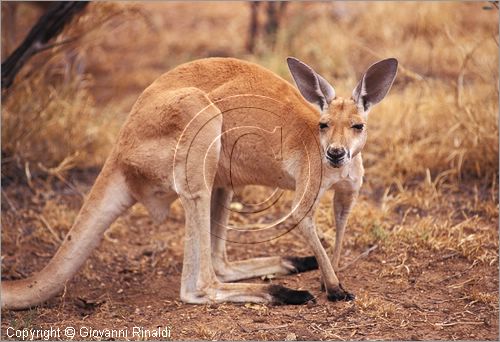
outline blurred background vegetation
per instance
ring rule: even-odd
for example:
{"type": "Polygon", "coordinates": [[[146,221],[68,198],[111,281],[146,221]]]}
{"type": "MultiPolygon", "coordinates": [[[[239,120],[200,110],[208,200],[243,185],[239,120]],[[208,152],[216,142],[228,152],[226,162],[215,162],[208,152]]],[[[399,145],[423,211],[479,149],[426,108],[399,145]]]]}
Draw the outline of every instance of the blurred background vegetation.
{"type": "MultiPolygon", "coordinates": [[[[91,4],[57,37],[56,42],[77,38],[74,42],[54,47],[36,56],[22,69],[13,86],[4,96],[2,108],[2,180],[29,174],[63,173],[71,169],[101,165],[109,152],[120,126],[140,92],[158,76],[181,63],[200,58],[215,56],[229,56],[254,61],[290,80],[285,61],[286,56],[293,55],[307,62],[334,84],[340,96],[348,96],[362,73],[370,64],[381,58],[397,57],[401,64],[398,77],[388,99],[370,117],[370,138],[365,158],[369,176],[385,187],[392,184],[400,188],[429,177],[435,183],[456,183],[465,179],[482,180],[491,186],[496,182],[498,171],[498,9],[487,2],[458,3],[444,2],[423,3],[419,2],[257,3],[234,2],[188,3],[116,3],[100,2],[91,4]]],[[[17,4],[15,23],[2,29],[2,59],[21,41],[43,10],[35,5],[17,4]]],[[[2,2],[2,16],[7,16],[12,9],[2,2]]]]}

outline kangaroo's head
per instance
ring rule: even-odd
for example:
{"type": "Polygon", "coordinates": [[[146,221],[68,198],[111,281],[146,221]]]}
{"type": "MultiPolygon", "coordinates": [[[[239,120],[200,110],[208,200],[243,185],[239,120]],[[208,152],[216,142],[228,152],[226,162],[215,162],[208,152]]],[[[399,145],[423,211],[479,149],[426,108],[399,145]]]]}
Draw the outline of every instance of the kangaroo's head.
{"type": "Polygon", "coordinates": [[[318,119],[318,128],[319,140],[323,149],[325,162],[336,168],[340,167],[350,162],[364,147],[367,136],[367,116],[372,106],[380,102],[387,94],[396,76],[398,63],[396,59],[392,58],[379,61],[368,68],[353,91],[350,99],[344,99],[336,96],[334,88],[321,76],[306,64],[290,56],[287,60],[290,71],[302,96],[309,102],[316,106],[319,112],[318,119]]]}

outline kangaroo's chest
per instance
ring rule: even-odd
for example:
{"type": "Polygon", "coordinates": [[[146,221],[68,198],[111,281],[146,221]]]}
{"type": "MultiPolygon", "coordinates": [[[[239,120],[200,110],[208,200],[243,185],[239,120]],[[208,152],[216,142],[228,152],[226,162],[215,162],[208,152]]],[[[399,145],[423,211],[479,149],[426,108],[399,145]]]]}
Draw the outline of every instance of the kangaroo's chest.
{"type": "MultiPolygon", "coordinates": [[[[288,172],[282,155],[283,151],[279,152],[279,145],[272,146],[272,142],[262,140],[257,137],[253,137],[252,142],[245,142],[243,138],[237,142],[227,142],[223,143],[215,182],[217,186],[228,187],[234,187],[248,185],[261,185],[293,190],[295,189],[295,178],[288,172]]],[[[247,135],[247,139],[252,138],[247,135]]]]}
{"type": "Polygon", "coordinates": [[[216,185],[221,186],[261,185],[291,189],[295,189],[295,178],[286,170],[285,161],[290,158],[291,153],[290,146],[286,142],[286,138],[293,135],[293,126],[285,121],[282,116],[273,115],[258,108],[249,108],[245,106],[244,109],[238,109],[223,111],[224,115],[222,131],[220,138],[221,143],[216,181],[216,185]]]}

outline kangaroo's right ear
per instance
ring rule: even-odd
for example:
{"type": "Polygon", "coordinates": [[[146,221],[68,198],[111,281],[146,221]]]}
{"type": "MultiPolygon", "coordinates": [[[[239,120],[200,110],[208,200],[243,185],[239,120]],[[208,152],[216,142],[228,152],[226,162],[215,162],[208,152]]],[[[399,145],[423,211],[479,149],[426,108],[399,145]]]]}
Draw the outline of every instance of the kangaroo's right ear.
{"type": "Polygon", "coordinates": [[[325,79],[318,74],[310,67],[304,63],[293,57],[288,57],[287,60],[288,66],[294,80],[300,92],[305,99],[311,103],[317,105],[321,111],[325,109],[325,106],[331,102],[335,97],[335,90],[325,79]]]}
{"type": "Polygon", "coordinates": [[[398,61],[394,58],[390,58],[378,62],[369,67],[353,91],[352,98],[363,111],[366,112],[374,105],[380,102],[386,95],[390,89],[396,76],[398,64],[398,61]]]}

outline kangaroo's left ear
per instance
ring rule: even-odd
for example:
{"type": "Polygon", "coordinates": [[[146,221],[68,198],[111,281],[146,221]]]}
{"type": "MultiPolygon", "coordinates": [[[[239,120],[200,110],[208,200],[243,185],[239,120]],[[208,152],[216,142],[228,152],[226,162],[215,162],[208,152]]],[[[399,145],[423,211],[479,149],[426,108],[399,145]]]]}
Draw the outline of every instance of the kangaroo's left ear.
{"type": "Polygon", "coordinates": [[[381,101],[386,96],[392,85],[397,73],[398,61],[394,58],[390,58],[378,62],[369,67],[353,91],[352,96],[353,99],[364,112],[368,112],[371,107],[381,101]]]}
{"type": "Polygon", "coordinates": [[[335,90],[323,77],[318,74],[310,67],[294,57],[288,57],[287,61],[289,69],[302,96],[308,101],[318,106],[321,111],[325,109],[326,105],[330,103],[335,97],[335,90]]]}

